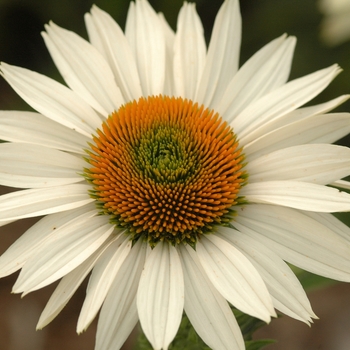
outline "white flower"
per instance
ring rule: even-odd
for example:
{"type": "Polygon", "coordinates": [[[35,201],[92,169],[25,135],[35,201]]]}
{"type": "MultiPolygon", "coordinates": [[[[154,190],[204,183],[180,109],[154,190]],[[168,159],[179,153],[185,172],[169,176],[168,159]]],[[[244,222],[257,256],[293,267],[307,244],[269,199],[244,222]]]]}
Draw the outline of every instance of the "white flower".
{"type": "Polygon", "coordinates": [[[319,0],[319,6],[320,10],[325,16],[321,24],[321,37],[324,41],[326,43],[331,46],[338,45],[350,39],[350,4],[349,0],[319,0]]]}
{"type": "Polygon", "coordinates": [[[208,51],[204,41],[202,25],[193,5],[185,3],[179,14],[177,32],[173,33],[161,15],[157,15],[145,0],[130,4],[125,34],[108,14],[94,6],[85,18],[91,44],[52,23],[47,26],[43,37],[53,59],[69,88],[33,71],[1,63],[2,75],[19,95],[38,112],[0,112],[0,139],[10,141],[0,145],[0,184],[23,189],[0,197],[0,221],[2,225],[24,218],[45,215],[0,257],[0,275],[5,276],[22,269],[12,291],[26,294],[62,278],[40,318],[38,328],[44,327],[61,311],[88,273],[92,270],[86,296],[78,321],[77,332],[85,331],[102,306],[98,325],[96,350],[120,348],[138,321],[154,349],[167,349],[177,332],[184,310],[201,338],[213,349],[244,349],[243,339],[228,302],[244,312],[268,322],[275,314],[274,308],[307,324],[315,317],[305,293],[285,261],[320,275],[343,281],[350,281],[350,229],[328,213],[350,210],[350,195],[326,185],[348,186],[341,179],[349,175],[350,150],[332,143],[350,132],[350,115],[346,113],[325,114],[349,98],[345,95],[320,105],[300,108],[327,87],[340,70],[337,64],[287,83],[296,39],[283,35],[262,48],[238,70],[241,24],[237,0],[226,0],[217,15],[208,51]]]}

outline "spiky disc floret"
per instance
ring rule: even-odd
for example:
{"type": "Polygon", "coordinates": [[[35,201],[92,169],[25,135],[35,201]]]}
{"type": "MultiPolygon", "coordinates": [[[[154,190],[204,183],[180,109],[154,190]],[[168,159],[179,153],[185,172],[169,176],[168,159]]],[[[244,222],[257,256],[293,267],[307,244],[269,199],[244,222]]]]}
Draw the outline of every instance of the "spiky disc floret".
{"type": "Polygon", "coordinates": [[[85,176],[93,187],[91,194],[96,200],[102,212],[111,216],[111,222],[117,226],[127,228],[134,240],[143,236],[153,245],[160,240],[166,240],[173,244],[182,242],[195,243],[199,235],[211,231],[214,224],[223,224],[231,219],[233,206],[237,203],[239,189],[244,182],[245,174],[242,169],[243,155],[232,129],[223,121],[219,115],[191,101],[167,96],[153,96],[128,103],[115,112],[111,114],[94,137],[88,159],[90,166],[85,172],[85,176]]]}

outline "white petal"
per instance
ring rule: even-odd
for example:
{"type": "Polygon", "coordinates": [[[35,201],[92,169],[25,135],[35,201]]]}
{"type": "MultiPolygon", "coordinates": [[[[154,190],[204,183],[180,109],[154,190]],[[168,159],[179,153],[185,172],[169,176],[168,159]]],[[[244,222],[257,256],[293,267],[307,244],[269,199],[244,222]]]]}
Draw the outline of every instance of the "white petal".
{"type": "Polygon", "coordinates": [[[164,95],[173,96],[175,95],[174,88],[173,64],[175,34],[174,32],[166,21],[162,13],[158,13],[163,29],[165,37],[166,45],[166,59],[165,76],[164,91],[164,95]]]}
{"type": "Polygon", "coordinates": [[[70,169],[76,171],[80,171],[87,164],[84,160],[68,153],[53,149],[44,147],[37,145],[31,144],[9,143],[2,143],[0,146],[1,161],[6,161],[12,159],[20,162],[24,162],[26,161],[30,163],[35,161],[40,164],[51,166],[55,165],[59,168],[65,168],[70,169]],[[28,153],[24,157],[25,150],[28,153]]]}
{"type": "Polygon", "coordinates": [[[138,320],[136,302],[136,296],[141,274],[145,261],[147,244],[140,239],[132,248],[129,255],[125,260],[116,277],[108,293],[100,314],[97,330],[95,349],[102,350],[119,349],[123,344],[135,326],[138,320]]]}
{"type": "Polygon", "coordinates": [[[42,245],[44,241],[50,239],[51,235],[55,235],[57,229],[68,224],[72,220],[75,222],[85,221],[89,218],[96,215],[98,213],[94,204],[90,202],[90,204],[71,210],[45,216],[32,226],[13,243],[0,257],[0,276],[3,277],[8,275],[20,269],[29,258],[33,255],[35,255],[35,251],[42,245]]]}
{"type": "Polygon", "coordinates": [[[309,144],[290,147],[267,154],[247,163],[246,170],[249,175],[249,183],[268,181],[283,180],[294,180],[315,183],[325,185],[348,175],[350,167],[350,149],[346,147],[323,144],[309,144]]]}
{"type": "Polygon", "coordinates": [[[261,244],[250,237],[238,231],[229,228],[221,227],[216,235],[228,241],[238,249],[249,259],[265,282],[276,308],[290,316],[307,323],[312,322],[311,317],[316,317],[311,308],[310,303],[300,283],[292,271],[282,259],[267,247],[261,244]]]}
{"type": "Polygon", "coordinates": [[[186,314],[197,333],[208,346],[213,349],[228,350],[241,350],[245,349],[243,338],[240,329],[234,316],[227,302],[215,288],[209,280],[198,259],[196,252],[188,245],[185,246],[181,245],[179,249],[183,269],[185,288],[185,303],[184,305],[186,314]]]}
{"type": "Polygon", "coordinates": [[[234,225],[240,232],[251,237],[261,244],[268,247],[283,259],[301,268],[325,277],[331,278],[342,281],[350,282],[350,244],[338,234],[334,232],[327,226],[313,218],[307,213],[297,210],[277,206],[263,205],[249,205],[239,209],[234,225]]]}
{"type": "Polygon", "coordinates": [[[178,15],[177,29],[174,46],[174,72],[175,96],[179,96],[193,100],[199,83],[199,78],[201,75],[203,70],[206,54],[206,48],[203,31],[203,27],[200,19],[195,9],[195,4],[189,4],[185,2],[178,15]]]}
{"type": "Polygon", "coordinates": [[[27,260],[13,288],[13,292],[17,293],[22,292],[26,294],[30,292],[44,287],[62,277],[73,270],[97,250],[110,235],[115,227],[108,222],[107,216],[92,217],[78,225],[68,225],[63,228],[52,238],[43,243],[36,251],[36,255],[27,260]]]}
{"type": "Polygon", "coordinates": [[[333,186],[338,187],[345,189],[350,190],[350,182],[342,180],[338,180],[330,184],[333,186]]]}
{"type": "Polygon", "coordinates": [[[227,88],[220,101],[216,110],[230,123],[233,119],[251,103],[282,85],[286,83],[290,72],[291,64],[296,41],[294,37],[286,38],[286,34],[269,43],[261,49],[244,64],[233,78],[227,88]]]}
{"type": "Polygon", "coordinates": [[[77,173],[82,171],[86,164],[83,160],[64,152],[36,145],[15,143],[2,143],[0,146],[0,181],[2,185],[20,188],[36,188],[57,186],[80,182],[85,179],[77,173]]]}
{"type": "Polygon", "coordinates": [[[126,36],[129,42],[135,58],[141,82],[142,90],[145,96],[163,94],[165,75],[165,55],[166,51],[165,37],[162,24],[159,18],[153,9],[146,0],[137,0],[135,5],[131,2],[127,19],[126,30],[126,36]]]}
{"type": "MultiPolygon", "coordinates": [[[[113,72],[117,83],[124,97],[125,101],[131,101],[142,96],[141,85],[137,70],[136,63],[129,44],[124,34],[119,26],[108,13],[104,12],[94,5],[91,10],[91,17],[88,13],[85,17],[86,21],[90,18],[96,29],[96,34],[103,48],[102,52],[105,52],[105,57],[113,72]]],[[[89,32],[89,37],[91,34],[91,29],[89,32]]],[[[92,43],[96,42],[95,39],[92,43]]]]}
{"type": "Polygon", "coordinates": [[[130,251],[132,243],[127,235],[122,234],[116,241],[112,243],[97,263],[92,272],[87,289],[87,294],[80,313],[77,326],[77,333],[80,333],[87,329],[87,328],[95,317],[102,305],[119,269],[130,251]]]}
{"type": "Polygon", "coordinates": [[[101,126],[101,120],[93,110],[71,90],[63,85],[41,74],[23,68],[12,66],[1,62],[1,69],[4,77],[21,98],[27,102],[32,107],[47,117],[86,136],[90,136],[95,130],[101,126]]]}
{"type": "Polygon", "coordinates": [[[182,317],[184,302],[184,282],[180,258],[175,248],[168,243],[159,242],[147,258],[141,277],[137,295],[137,307],[141,325],[144,332],[154,349],[162,349],[166,350],[177,333],[182,317]]]}
{"type": "Polygon", "coordinates": [[[196,251],[199,259],[207,275],[215,287],[225,299],[238,309],[254,317],[260,318],[266,322],[270,322],[271,315],[276,316],[269,293],[261,277],[257,271],[245,256],[232,245],[215,235],[208,235],[201,238],[196,245],[196,251]]]}
{"type": "Polygon", "coordinates": [[[86,13],[84,16],[85,24],[88,36],[88,38],[90,42],[106,60],[108,60],[107,56],[107,52],[105,50],[104,43],[102,42],[103,38],[101,37],[96,25],[96,24],[92,17],[90,13],[86,13]]]}
{"type": "Polygon", "coordinates": [[[245,144],[261,136],[259,132],[259,127],[273,120],[277,119],[290,112],[296,109],[310,100],[324,90],[328,85],[340,71],[340,68],[336,65],[327,68],[298,79],[293,80],[269,93],[251,104],[236,117],[231,124],[236,133],[240,135],[241,144],[245,144]]]}
{"type": "Polygon", "coordinates": [[[114,80],[113,74],[108,64],[99,52],[89,43],[73,32],[63,29],[51,22],[50,25],[45,26],[47,33],[43,32],[42,34],[50,54],[62,76],[70,88],[74,91],[88,104],[104,116],[106,117],[112,112],[120,107],[124,102],[122,95],[114,80]]]}
{"type": "Polygon", "coordinates": [[[91,186],[83,184],[71,184],[69,185],[46,188],[23,190],[7,194],[0,196],[0,222],[4,221],[45,215],[76,208],[84,205],[90,202],[95,201],[89,196],[88,192],[91,186]]]}
{"type": "Polygon", "coordinates": [[[37,330],[41,329],[51,322],[61,311],[65,306],[91,270],[101,255],[104,251],[113,241],[113,239],[108,240],[97,250],[81,264],[65,276],[63,277],[53,293],[40,316],[37,326],[37,330]]]}
{"type": "Polygon", "coordinates": [[[0,223],[0,227],[4,226],[13,222],[16,221],[15,218],[14,220],[2,221],[0,223]]]}
{"type": "Polygon", "coordinates": [[[350,227],[345,224],[331,214],[325,213],[321,213],[305,212],[304,214],[309,217],[328,228],[330,230],[334,232],[350,243],[350,227]]]}
{"type": "Polygon", "coordinates": [[[325,212],[331,212],[350,211],[350,194],[340,191],[336,189],[316,184],[300,182],[301,181],[264,181],[266,182],[252,183],[247,184],[240,192],[240,195],[244,196],[247,201],[253,203],[259,203],[280,205],[303,210],[325,212]]]}
{"type": "Polygon", "coordinates": [[[214,106],[220,100],[233,76],[236,74],[238,67],[239,55],[241,40],[241,18],[238,0],[227,0],[222,5],[216,17],[210,42],[208,52],[202,77],[198,86],[198,91],[195,100],[201,104],[208,106],[214,106]]]}
{"type": "Polygon", "coordinates": [[[332,143],[344,136],[346,136],[350,131],[350,113],[339,113],[337,114],[333,114],[317,115],[289,124],[262,136],[248,145],[243,145],[245,154],[250,161],[262,155],[284,148],[296,145],[311,143],[332,143]]]}
{"type": "Polygon", "coordinates": [[[301,108],[295,110],[277,119],[271,121],[264,124],[259,127],[259,134],[264,135],[279,128],[305,118],[321,114],[324,114],[335,108],[349,99],[350,95],[343,95],[324,103],[318,105],[301,108]]]}
{"type": "Polygon", "coordinates": [[[135,2],[130,2],[126,20],[125,27],[125,35],[133,51],[133,54],[135,54],[136,44],[135,39],[136,41],[136,17],[135,2]]]}
{"type": "Polygon", "coordinates": [[[85,154],[84,149],[87,149],[87,144],[91,139],[76,132],[41,115],[33,112],[11,111],[0,111],[0,139],[13,142],[33,144],[80,154],[85,154]]]}

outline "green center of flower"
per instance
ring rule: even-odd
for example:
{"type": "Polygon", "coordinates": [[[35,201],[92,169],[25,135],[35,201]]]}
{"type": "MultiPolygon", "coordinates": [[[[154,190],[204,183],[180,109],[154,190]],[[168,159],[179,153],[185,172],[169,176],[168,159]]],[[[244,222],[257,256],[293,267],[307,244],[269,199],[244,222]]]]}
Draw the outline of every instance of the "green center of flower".
{"type": "Polygon", "coordinates": [[[134,241],[143,236],[153,247],[159,240],[165,240],[174,245],[183,242],[194,244],[201,234],[209,233],[215,224],[224,224],[232,220],[233,206],[237,203],[239,190],[245,179],[242,162],[244,157],[232,130],[218,115],[191,101],[165,96],[144,98],[128,103],[115,112],[111,114],[94,137],[88,160],[90,167],[85,170],[85,176],[92,185],[91,197],[95,198],[100,212],[109,215],[114,226],[126,228],[134,241]]]}

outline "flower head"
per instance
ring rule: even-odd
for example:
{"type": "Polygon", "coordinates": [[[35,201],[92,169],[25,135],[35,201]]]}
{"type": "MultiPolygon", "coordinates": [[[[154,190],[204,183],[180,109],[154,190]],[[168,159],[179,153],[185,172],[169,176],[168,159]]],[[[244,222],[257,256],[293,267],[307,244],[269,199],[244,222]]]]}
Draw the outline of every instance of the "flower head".
{"type": "Polygon", "coordinates": [[[23,189],[0,197],[0,224],[4,224],[27,217],[44,216],[15,242],[0,258],[0,275],[5,276],[21,269],[13,292],[26,294],[62,278],[40,318],[38,328],[44,327],[59,313],[91,270],[89,284],[76,331],[84,332],[101,308],[95,349],[119,349],[139,320],[145,334],[155,349],[167,349],[177,333],[183,310],[202,339],[213,349],[244,349],[244,342],[229,303],[248,314],[268,322],[279,311],[307,323],[316,317],[300,284],[285,261],[318,274],[343,281],[350,281],[350,229],[332,216],[331,212],[350,211],[350,195],[325,185],[348,186],[341,179],[349,175],[350,149],[330,144],[350,132],[350,115],[346,113],[326,114],[349,97],[343,96],[320,105],[300,108],[324,89],[341,70],[335,65],[287,83],[295,42],[294,38],[283,35],[262,48],[238,70],[241,22],[237,0],[226,0],[218,13],[208,49],[205,44],[202,25],[193,5],[185,3],[179,14],[176,34],[171,30],[162,16],[155,13],[146,0],[130,4],[125,34],[108,14],[94,6],[85,18],[90,42],[52,23],[47,26],[43,37],[53,59],[68,87],[32,71],[2,63],[2,75],[19,95],[38,112],[0,112],[0,138],[9,142],[0,144],[0,183],[23,189]]]}
{"type": "Polygon", "coordinates": [[[241,165],[243,157],[232,129],[215,113],[181,98],[157,96],[128,103],[112,114],[103,124],[94,140],[88,160],[91,166],[86,171],[86,177],[93,187],[92,194],[101,208],[101,212],[110,216],[110,221],[117,227],[126,228],[132,240],[145,239],[153,246],[161,240],[174,245],[182,243],[195,244],[200,235],[212,232],[213,225],[231,222],[230,210],[237,202],[237,198],[244,176],[241,165]]]}

